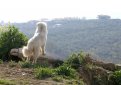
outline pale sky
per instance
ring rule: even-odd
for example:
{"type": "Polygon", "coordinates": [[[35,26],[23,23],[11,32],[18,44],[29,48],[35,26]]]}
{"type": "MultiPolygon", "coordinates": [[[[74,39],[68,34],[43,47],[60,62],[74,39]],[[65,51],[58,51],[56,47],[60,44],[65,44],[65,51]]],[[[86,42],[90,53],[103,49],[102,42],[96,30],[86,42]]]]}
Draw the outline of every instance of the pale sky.
{"type": "Polygon", "coordinates": [[[39,20],[43,18],[47,18],[51,19],[55,18],[72,17],[81,17],[79,18],[86,17],[88,19],[92,18],[96,18],[98,14],[99,15],[102,14],[106,15],[110,15],[113,18],[120,18],[121,20],[121,0],[0,0],[0,21],[11,22],[25,22],[31,20],[39,20]]]}

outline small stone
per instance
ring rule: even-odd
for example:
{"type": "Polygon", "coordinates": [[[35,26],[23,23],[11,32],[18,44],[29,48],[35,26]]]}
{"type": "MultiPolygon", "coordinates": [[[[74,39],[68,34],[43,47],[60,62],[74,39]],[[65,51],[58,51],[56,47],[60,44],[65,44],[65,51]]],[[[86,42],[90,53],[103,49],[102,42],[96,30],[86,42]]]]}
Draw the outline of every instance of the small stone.
{"type": "Polygon", "coordinates": [[[26,73],[22,73],[23,76],[27,74],[26,73]]]}

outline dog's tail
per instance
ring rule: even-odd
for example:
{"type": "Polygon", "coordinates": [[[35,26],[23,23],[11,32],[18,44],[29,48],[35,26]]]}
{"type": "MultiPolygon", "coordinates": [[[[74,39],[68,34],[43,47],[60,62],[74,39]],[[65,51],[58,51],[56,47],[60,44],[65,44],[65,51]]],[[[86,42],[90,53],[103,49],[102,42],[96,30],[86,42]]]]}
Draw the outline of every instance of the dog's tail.
{"type": "Polygon", "coordinates": [[[24,57],[27,57],[31,55],[32,53],[33,52],[29,49],[27,48],[29,47],[25,46],[22,48],[22,53],[24,57]]]}

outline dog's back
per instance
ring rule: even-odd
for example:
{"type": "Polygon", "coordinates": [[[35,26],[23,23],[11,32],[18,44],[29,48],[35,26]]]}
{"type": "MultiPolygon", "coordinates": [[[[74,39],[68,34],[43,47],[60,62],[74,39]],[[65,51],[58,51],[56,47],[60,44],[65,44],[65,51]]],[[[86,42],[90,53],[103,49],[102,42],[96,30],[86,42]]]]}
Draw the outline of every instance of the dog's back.
{"type": "Polygon", "coordinates": [[[39,37],[41,44],[46,44],[47,36],[48,31],[47,30],[47,24],[44,22],[39,22],[35,25],[37,25],[36,31],[35,34],[36,37],[37,33],[39,34],[39,37]]]}

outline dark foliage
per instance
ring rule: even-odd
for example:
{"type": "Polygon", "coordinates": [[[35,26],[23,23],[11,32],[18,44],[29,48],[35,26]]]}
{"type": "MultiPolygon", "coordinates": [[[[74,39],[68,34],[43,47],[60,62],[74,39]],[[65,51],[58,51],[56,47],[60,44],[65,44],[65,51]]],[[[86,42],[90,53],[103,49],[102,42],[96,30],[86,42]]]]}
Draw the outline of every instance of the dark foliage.
{"type": "Polygon", "coordinates": [[[28,39],[27,38],[23,33],[19,32],[18,28],[17,28],[14,26],[9,25],[7,26],[1,26],[0,29],[0,59],[5,60],[10,60],[11,58],[9,55],[11,49],[14,48],[19,48],[23,46],[24,45],[26,45],[28,39]]]}

